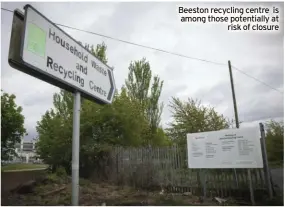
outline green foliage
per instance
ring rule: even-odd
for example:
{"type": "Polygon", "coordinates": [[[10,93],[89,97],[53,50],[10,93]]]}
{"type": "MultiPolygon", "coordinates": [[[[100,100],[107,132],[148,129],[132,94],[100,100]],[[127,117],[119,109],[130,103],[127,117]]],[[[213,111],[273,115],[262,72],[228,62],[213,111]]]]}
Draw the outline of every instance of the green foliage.
{"type": "MultiPolygon", "coordinates": [[[[148,63],[144,57],[141,61],[130,62],[128,78],[125,82],[127,93],[131,100],[132,101],[138,101],[140,108],[146,119],[148,123],[148,131],[145,137],[146,137],[145,144],[161,144],[157,141],[164,138],[164,135],[161,134],[161,128],[159,132],[158,130],[161,119],[161,115],[163,108],[163,103],[159,104],[159,99],[162,91],[163,83],[158,76],[154,76],[152,86],[151,83],[152,74],[149,62],[148,63]]],[[[162,140],[163,142],[166,140],[162,140]]]]}
{"type": "Polygon", "coordinates": [[[270,122],[266,123],[266,145],[268,157],[269,162],[278,163],[282,164],[283,166],[284,156],[284,124],[283,122],[279,122],[272,120],[270,122]]]}
{"type": "Polygon", "coordinates": [[[57,167],[62,166],[66,168],[67,172],[70,172],[71,149],[72,133],[72,118],[65,119],[65,117],[61,114],[55,105],[55,110],[51,109],[50,111],[47,111],[40,122],[38,122],[37,129],[39,136],[38,142],[36,144],[36,148],[37,152],[40,156],[40,158],[44,160],[44,162],[52,166],[52,171],[55,172],[57,167]]]}
{"type": "Polygon", "coordinates": [[[1,96],[1,160],[5,160],[9,159],[9,156],[16,155],[15,152],[15,144],[20,142],[22,137],[26,134],[26,130],[24,127],[24,117],[22,114],[22,107],[16,105],[15,100],[16,96],[13,94],[9,95],[8,93],[2,93],[1,96]]]}
{"type": "Polygon", "coordinates": [[[147,106],[146,101],[148,98],[148,94],[150,85],[151,77],[152,76],[150,66],[148,62],[147,63],[145,58],[143,58],[143,59],[139,61],[131,62],[129,68],[128,80],[125,82],[128,94],[129,97],[133,100],[138,100],[144,110],[147,106]]]}
{"type": "MultiPolygon", "coordinates": [[[[71,173],[72,146],[73,104],[73,94],[62,89],[59,93],[55,93],[53,99],[54,108],[46,112],[41,121],[38,122],[37,126],[37,130],[39,137],[36,149],[41,158],[48,164],[50,164],[54,173],[60,166],[64,167],[67,173],[71,173]]],[[[103,118],[100,116],[101,110],[107,108],[82,98],[81,100],[80,135],[80,153],[81,157],[80,163],[82,167],[87,166],[86,162],[94,159],[94,143],[99,139],[104,139],[107,135],[105,134],[95,135],[97,124],[103,118]],[[93,153],[91,157],[87,156],[89,152],[93,153]]],[[[98,58],[105,63],[107,63],[106,52],[107,46],[104,43],[100,45],[97,45],[96,50],[92,45],[91,52],[98,58]]]]}
{"type": "Polygon", "coordinates": [[[46,177],[45,184],[51,183],[58,184],[66,184],[70,182],[70,177],[68,177],[66,173],[64,168],[63,167],[59,167],[59,169],[58,167],[55,173],[48,173],[46,177]]]}
{"type": "Polygon", "coordinates": [[[152,145],[157,146],[171,146],[173,144],[170,138],[169,137],[160,126],[159,128],[157,128],[156,132],[152,134],[152,145]]]}
{"type": "Polygon", "coordinates": [[[52,173],[53,174],[48,174],[47,177],[47,179],[49,183],[60,183],[60,176],[59,178],[56,174],[52,173]]]}
{"type": "Polygon", "coordinates": [[[185,145],[186,143],[186,134],[189,133],[202,132],[218,130],[224,129],[229,127],[227,120],[221,115],[216,112],[213,108],[202,106],[200,102],[196,100],[190,99],[186,102],[181,101],[179,98],[174,98],[173,96],[170,106],[172,110],[172,116],[174,120],[171,124],[170,122],[170,126],[167,130],[168,134],[175,143],[185,145]]]}
{"type": "MultiPolygon", "coordinates": [[[[145,118],[138,100],[133,100],[128,96],[125,88],[122,88],[121,92],[116,94],[112,104],[106,105],[100,105],[88,100],[81,98],[80,131],[80,175],[87,178],[95,168],[99,168],[100,163],[108,154],[110,150],[110,146],[118,145],[123,146],[138,146],[142,145],[149,130],[148,122],[145,118]]],[[[52,171],[55,172],[57,168],[61,166],[65,168],[67,173],[71,173],[71,162],[72,156],[71,152],[72,141],[73,95],[66,91],[62,90],[54,95],[53,100],[54,108],[47,111],[40,122],[38,122],[37,129],[39,135],[39,139],[36,148],[39,155],[46,163],[52,165],[52,171]]],[[[100,59],[105,62],[107,61],[106,54],[106,47],[103,43],[102,45],[97,45],[96,50],[92,49],[93,53],[100,59]]],[[[158,139],[164,136],[161,131],[157,135],[158,139]]]]}
{"type": "Polygon", "coordinates": [[[99,161],[102,157],[107,155],[110,150],[110,145],[131,146],[138,146],[142,144],[147,124],[141,111],[137,109],[137,105],[136,102],[132,101],[127,97],[124,89],[122,89],[121,93],[116,96],[112,104],[101,106],[97,105],[95,107],[93,102],[87,101],[84,102],[81,113],[81,123],[80,136],[81,148],[80,153],[81,167],[87,169],[80,172],[84,173],[84,177],[89,177],[88,173],[94,168],[99,167],[99,161]]]}
{"type": "Polygon", "coordinates": [[[153,80],[153,83],[151,89],[150,97],[148,98],[147,107],[147,114],[148,120],[150,123],[151,129],[154,134],[159,125],[161,120],[161,116],[163,109],[163,104],[162,102],[159,106],[159,100],[161,93],[163,85],[163,81],[160,81],[160,78],[157,76],[155,76],[153,80]]]}
{"type": "Polygon", "coordinates": [[[56,170],[55,174],[59,177],[66,177],[67,175],[65,168],[61,167],[58,167],[56,170]]]}
{"type": "Polygon", "coordinates": [[[96,47],[96,49],[94,49],[93,45],[91,48],[91,53],[92,53],[99,59],[104,63],[106,64],[108,61],[107,56],[106,58],[106,53],[107,47],[104,42],[102,44],[98,44],[96,47]]]}
{"type": "MultiPolygon", "coordinates": [[[[142,143],[141,136],[146,125],[143,115],[137,107],[138,104],[134,101],[132,101],[128,98],[124,89],[122,89],[121,93],[116,96],[112,104],[108,105],[93,107],[94,103],[90,101],[86,101],[82,110],[82,123],[84,123],[82,131],[87,133],[82,136],[87,138],[88,134],[93,136],[94,143],[107,143],[115,145],[128,146],[138,146],[142,143]]],[[[90,140],[88,138],[88,143],[90,140]]]]}

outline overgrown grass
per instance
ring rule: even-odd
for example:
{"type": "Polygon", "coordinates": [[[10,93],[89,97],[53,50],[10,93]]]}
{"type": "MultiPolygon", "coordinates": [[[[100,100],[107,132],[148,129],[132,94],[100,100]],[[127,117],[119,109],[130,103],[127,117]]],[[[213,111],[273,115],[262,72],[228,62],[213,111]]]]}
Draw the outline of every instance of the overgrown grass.
{"type": "Polygon", "coordinates": [[[19,163],[17,164],[9,164],[1,167],[1,171],[2,171],[6,172],[4,171],[17,170],[33,169],[45,168],[49,167],[48,166],[44,164],[29,164],[23,163],[19,163]]]}

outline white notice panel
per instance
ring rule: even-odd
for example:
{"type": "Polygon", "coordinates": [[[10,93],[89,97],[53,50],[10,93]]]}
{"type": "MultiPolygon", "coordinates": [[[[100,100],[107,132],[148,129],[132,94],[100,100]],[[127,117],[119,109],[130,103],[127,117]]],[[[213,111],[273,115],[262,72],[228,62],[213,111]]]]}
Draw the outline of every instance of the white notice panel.
{"type": "Polygon", "coordinates": [[[187,134],[188,163],[188,168],[263,168],[263,163],[260,140],[260,131],[258,127],[252,128],[228,129],[227,130],[215,131],[199,133],[187,134]]]}

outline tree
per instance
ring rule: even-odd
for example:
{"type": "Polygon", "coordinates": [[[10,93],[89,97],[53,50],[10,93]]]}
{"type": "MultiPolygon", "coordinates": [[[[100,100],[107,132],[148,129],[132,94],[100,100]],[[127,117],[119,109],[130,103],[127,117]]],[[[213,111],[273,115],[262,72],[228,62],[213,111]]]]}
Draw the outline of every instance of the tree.
{"type": "Polygon", "coordinates": [[[160,128],[157,128],[157,132],[154,134],[153,135],[152,140],[152,144],[155,146],[171,146],[173,144],[170,138],[165,132],[162,127],[158,127],[160,128]]]}
{"type": "MultiPolygon", "coordinates": [[[[39,135],[37,144],[36,148],[39,155],[47,164],[51,164],[55,171],[57,167],[62,166],[70,173],[71,164],[72,152],[71,153],[73,118],[73,104],[74,98],[72,93],[62,89],[59,93],[55,93],[53,97],[53,102],[54,108],[47,111],[37,125],[37,130],[39,135]]],[[[97,117],[98,115],[98,110],[102,108],[102,106],[87,100],[81,97],[81,127],[80,140],[83,152],[82,154],[84,155],[85,151],[84,152],[86,142],[85,142],[87,134],[90,133],[92,138],[92,131],[88,128],[86,130],[86,126],[93,125],[97,123],[88,123],[91,121],[85,123],[87,112],[92,111],[92,116],[97,117]]],[[[98,44],[95,50],[93,46],[86,48],[87,49],[103,62],[107,64],[106,51],[107,48],[103,41],[103,44],[98,44]]]]}
{"type": "MultiPolygon", "coordinates": [[[[98,164],[103,160],[103,156],[107,153],[111,146],[117,145],[122,146],[137,146],[142,145],[144,136],[148,128],[148,124],[141,110],[139,110],[139,104],[137,100],[132,100],[127,95],[126,89],[123,87],[120,93],[116,93],[112,104],[104,105],[100,105],[88,100],[82,98],[80,118],[80,175],[87,178],[95,169],[100,167],[98,164]]],[[[72,132],[73,95],[70,93],[61,89],[60,93],[54,94],[53,100],[54,108],[49,110],[38,123],[37,129],[39,136],[37,146],[37,150],[41,157],[48,164],[52,164],[54,171],[58,166],[63,166],[70,174],[72,153],[71,154],[72,132]]],[[[106,54],[106,47],[103,43],[102,45],[97,45],[96,50],[90,49],[100,60],[107,61],[106,54]]]]}
{"type": "Polygon", "coordinates": [[[157,130],[159,127],[161,115],[163,108],[163,103],[159,104],[159,99],[162,91],[163,83],[158,76],[154,76],[152,85],[150,90],[152,74],[149,62],[148,63],[144,57],[143,59],[139,61],[131,62],[129,68],[128,78],[125,82],[127,93],[131,100],[136,100],[140,103],[140,107],[149,123],[149,137],[147,143],[149,144],[153,141],[153,137],[156,136],[157,130]]]}
{"type": "Polygon", "coordinates": [[[44,162],[51,165],[54,171],[57,167],[61,166],[65,167],[68,172],[70,172],[71,156],[72,129],[72,118],[66,119],[62,116],[60,114],[57,108],[56,109],[52,109],[48,111],[42,116],[42,120],[38,122],[36,129],[39,135],[38,140],[36,146],[37,153],[44,162]]]}
{"type": "Polygon", "coordinates": [[[9,159],[9,156],[16,155],[15,150],[15,144],[21,142],[21,138],[26,134],[26,130],[24,127],[24,117],[22,114],[22,107],[16,105],[15,101],[16,97],[14,94],[9,95],[8,93],[4,93],[2,94],[1,95],[1,160],[5,160],[9,159]]]}
{"type": "Polygon", "coordinates": [[[161,120],[161,116],[163,109],[163,104],[162,102],[159,106],[159,99],[161,94],[163,83],[158,76],[155,76],[153,80],[150,97],[148,98],[147,107],[147,114],[148,120],[150,123],[151,130],[153,134],[156,133],[156,130],[159,126],[161,120]]]}
{"type": "Polygon", "coordinates": [[[224,129],[230,127],[226,119],[223,115],[218,114],[213,108],[202,106],[200,101],[191,99],[189,97],[188,101],[182,101],[178,98],[171,97],[173,98],[169,105],[172,110],[172,117],[174,120],[169,125],[171,126],[167,130],[168,134],[174,142],[180,145],[186,145],[186,134],[189,133],[202,132],[218,130],[224,129]]]}
{"type": "Polygon", "coordinates": [[[96,47],[96,49],[94,49],[93,45],[91,48],[91,53],[94,55],[100,60],[104,63],[106,64],[108,61],[106,54],[107,47],[104,42],[102,44],[98,44],[96,47]]]}
{"type": "Polygon", "coordinates": [[[284,124],[283,122],[279,122],[272,120],[266,123],[266,146],[268,155],[268,159],[271,163],[278,164],[282,164],[283,166],[284,156],[283,158],[284,154],[284,124]]]}

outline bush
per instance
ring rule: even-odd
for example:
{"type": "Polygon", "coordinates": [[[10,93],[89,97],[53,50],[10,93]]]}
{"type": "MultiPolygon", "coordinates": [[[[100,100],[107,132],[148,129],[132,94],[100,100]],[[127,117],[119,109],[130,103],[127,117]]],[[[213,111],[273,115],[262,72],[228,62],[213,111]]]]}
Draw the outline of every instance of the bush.
{"type": "Polygon", "coordinates": [[[59,177],[66,177],[67,175],[65,168],[60,166],[60,167],[57,168],[55,174],[59,177]]]}
{"type": "Polygon", "coordinates": [[[49,183],[60,183],[60,178],[55,174],[48,174],[47,179],[49,183]]]}

